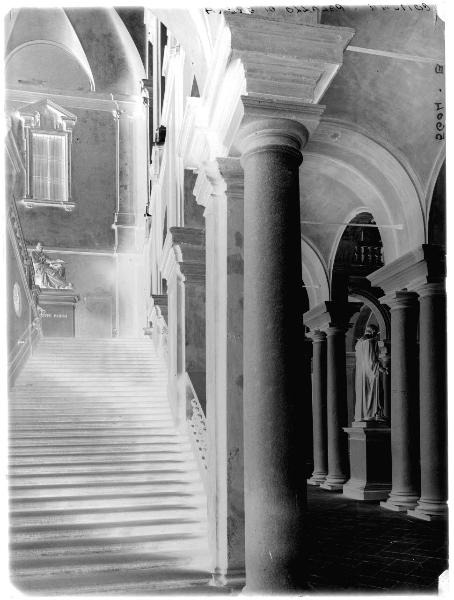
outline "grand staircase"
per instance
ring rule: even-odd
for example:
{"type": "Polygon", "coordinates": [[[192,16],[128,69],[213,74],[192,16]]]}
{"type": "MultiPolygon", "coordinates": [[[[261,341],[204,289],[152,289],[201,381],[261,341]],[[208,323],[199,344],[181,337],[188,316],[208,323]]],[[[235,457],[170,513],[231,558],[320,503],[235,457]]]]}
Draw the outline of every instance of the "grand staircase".
{"type": "Polygon", "coordinates": [[[35,354],[31,357],[10,393],[10,570],[14,585],[24,592],[44,595],[154,593],[178,590],[182,593],[205,585],[208,580],[206,498],[188,437],[175,430],[166,396],[166,372],[148,339],[118,339],[106,340],[62,338],[42,340],[35,354]]]}

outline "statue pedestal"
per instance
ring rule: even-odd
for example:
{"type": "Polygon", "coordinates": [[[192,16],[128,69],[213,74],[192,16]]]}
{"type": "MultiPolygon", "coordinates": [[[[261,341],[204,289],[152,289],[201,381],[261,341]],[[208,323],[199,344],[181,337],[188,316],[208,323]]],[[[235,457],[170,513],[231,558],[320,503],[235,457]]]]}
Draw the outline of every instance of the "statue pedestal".
{"type": "Polygon", "coordinates": [[[351,428],[343,428],[349,438],[350,478],[343,487],[343,496],[357,500],[365,500],[378,501],[387,498],[391,489],[391,457],[390,428],[387,424],[377,421],[362,421],[353,423],[351,428]]]}
{"type": "Polygon", "coordinates": [[[38,305],[45,311],[42,315],[42,329],[44,337],[75,337],[75,306],[79,299],[73,290],[50,289],[41,291],[38,295],[38,305]]]}

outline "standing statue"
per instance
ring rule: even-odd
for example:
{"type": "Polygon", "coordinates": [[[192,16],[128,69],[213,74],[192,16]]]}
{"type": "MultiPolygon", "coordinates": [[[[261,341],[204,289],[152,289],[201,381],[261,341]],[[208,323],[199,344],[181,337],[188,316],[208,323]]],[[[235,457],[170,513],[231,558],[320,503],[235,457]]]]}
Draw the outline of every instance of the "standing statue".
{"type": "Polygon", "coordinates": [[[38,242],[34,250],[32,250],[31,254],[35,275],[35,284],[42,289],[72,289],[73,287],[71,283],[66,282],[64,263],[63,259],[52,259],[44,253],[42,243],[38,242]]]}
{"type": "Polygon", "coordinates": [[[383,408],[380,396],[379,379],[379,372],[388,373],[387,369],[380,364],[378,342],[378,328],[374,325],[367,325],[364,336],[358,340],[355,347],[356,359],[356,365],[355,388],[356,394],[355,421],[368,421],[373,420],[384,421],[383,408]]]}

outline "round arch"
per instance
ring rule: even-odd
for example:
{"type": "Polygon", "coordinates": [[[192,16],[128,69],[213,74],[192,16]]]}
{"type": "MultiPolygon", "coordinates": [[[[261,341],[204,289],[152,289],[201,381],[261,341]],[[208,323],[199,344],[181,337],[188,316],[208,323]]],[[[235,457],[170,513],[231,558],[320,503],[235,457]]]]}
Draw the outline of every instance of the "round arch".
{"type": "MultiPolygon", "coordinates": [[[[404,159],[397,157],[390,149],[346,123],[328,120],[322,122],[305,149],[301,175],[302,183],[305,177],[317,183],[322,178],[329,178],[332,198],[326,197],[309,208],[312,218],[321,222],[331,223],[338,222],[337,230],[331,227],[329,255],[323,254],[331,274],[338,243],[345,226],[341,224],[348,222],[360,212],[367,211],[374,215],[383,242],[385,262],[389,263],[424,243],[426,238],[426,229],[423,203],[424,195],[418,179],[404,159]],[[342,214],[343,206],[336,195],[336,188],[339,184],[349,193],[349,202],[345,203],[346,209],[342,214]]],[[[307,194],[309,201],[311,192],[316,198],[316,190],[310,190],[307,194]]],[[[302,206],[302,212],[308,206],[302,206]]]]}

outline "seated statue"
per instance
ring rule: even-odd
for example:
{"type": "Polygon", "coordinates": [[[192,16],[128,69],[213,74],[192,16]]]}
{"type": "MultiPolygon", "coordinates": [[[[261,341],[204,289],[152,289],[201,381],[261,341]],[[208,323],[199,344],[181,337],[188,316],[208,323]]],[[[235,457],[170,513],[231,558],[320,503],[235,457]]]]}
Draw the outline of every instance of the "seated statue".
{"type": "Polygon", "coordinates": [[[384,421],[383,408],[380,395],[379,380],[379,372],[388,372],[380,363],[378,345],[378,328],[374,325],[367,325],[364,336],[358,340],[355,347],[356,361],[355,389],[356,393],[355,421],[368,421],[373,420],[384,421]]]}
{"type": "Polygon", "coordinates": [[[71,283],[66,282],[64,265],[64,261],[60,259],[52,259],[44,253],[42,243],[38,242],[35,249],[31,253],[32,260],[35,274],[35,284],[42,289],[72,289],[73,287],[71,283]]]}

